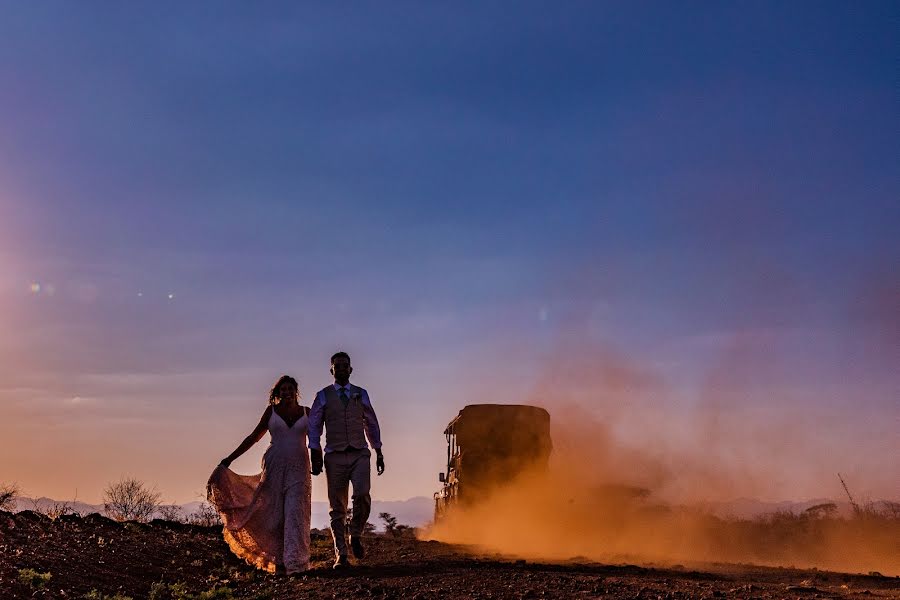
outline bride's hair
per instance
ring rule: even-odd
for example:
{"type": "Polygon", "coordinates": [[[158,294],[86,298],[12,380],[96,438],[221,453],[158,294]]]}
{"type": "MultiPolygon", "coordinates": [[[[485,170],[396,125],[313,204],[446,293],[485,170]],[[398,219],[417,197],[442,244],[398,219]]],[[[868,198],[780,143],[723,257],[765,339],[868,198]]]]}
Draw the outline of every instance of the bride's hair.
{"type": "Polygon", "coordinates": [[[282,375],[272,388],[269,395],[269,403],[273,406],[279,403],[281,399],[278,394],[280,386],[284,383],[289,383],[294,387],[295,393],[295,397],[294,399],[299,401],[300,396],[298,383],[293,377],[286,375],[282,375]]]}

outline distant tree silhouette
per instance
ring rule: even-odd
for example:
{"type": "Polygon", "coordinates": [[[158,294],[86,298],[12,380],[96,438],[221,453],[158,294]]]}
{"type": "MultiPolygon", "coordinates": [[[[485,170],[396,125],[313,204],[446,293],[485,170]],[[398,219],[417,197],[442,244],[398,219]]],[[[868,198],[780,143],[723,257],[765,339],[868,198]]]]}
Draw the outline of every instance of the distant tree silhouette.
{"type": "Polygon", "coordinates": [[[397,518],[389,513],[385,512],[379,513],[379,517],[384,523],[386,532],[392,535],[396,535],[396,530],[398,526],[397,518]]]}
{"type": "Polygon", "coordinates": [[[0,510],[13,511],[16,507],[16,501],[19,496],[21,491],[17,484],[12,483],[10,484],[0,484],[0,510]]]}
{"type": "Polygon", "coordinates": [[[831,502],[827,502],[811,506],[803,511],[803,515],[813,519],[824,518],[833,518],[837,511],[837,507],[835,503],[831,502]]]}
{"type": "Polygon", "coordinates": [[[132,521],[146,522],[152,517],[160,503],[161,495],[154,489],[149,488],[140,480],[133,478],[123,478],[118,482],[112,483],[107,486],[104,492],[103,502],[105,511],[108,516],[118,521],[132,521]]]}

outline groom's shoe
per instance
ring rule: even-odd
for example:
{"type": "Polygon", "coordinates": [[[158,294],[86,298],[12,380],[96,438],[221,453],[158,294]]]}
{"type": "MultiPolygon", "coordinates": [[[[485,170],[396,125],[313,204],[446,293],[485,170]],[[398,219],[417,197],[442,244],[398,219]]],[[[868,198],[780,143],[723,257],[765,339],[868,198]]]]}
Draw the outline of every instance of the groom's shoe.
{"type": "Polygon", "coordinates": [[[333,565],[333,569],[347,569],[350,565],[347,555],[338,555],[333,565]]]}
{"type": "Polygon", "coordinates": [[[359,559],[363,559],[365,556],[365,550],[361,540],[360,536],[350,536],[350,543],[353,554],[355,558],[359,559]]]}

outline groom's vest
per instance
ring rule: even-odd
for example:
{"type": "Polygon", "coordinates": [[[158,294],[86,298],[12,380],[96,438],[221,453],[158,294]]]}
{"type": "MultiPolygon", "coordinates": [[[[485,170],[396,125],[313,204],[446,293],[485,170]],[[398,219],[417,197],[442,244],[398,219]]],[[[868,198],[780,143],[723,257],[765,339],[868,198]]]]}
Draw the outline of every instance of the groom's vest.
{"type": "Polygon", "coordinates": [[[350,385],[347,393],[350,399],[345,408],[338,391],[330,384],[323,390],[325,397],[324,421],[326,430],[326,445],[335,451],[343,451],[350,447],[361,449],[366,447],[364,428],[364,416],[361,398],[362,389],[355,386],[350,385]],[[354,395],[359,395],[355,400],[354,395]]]}

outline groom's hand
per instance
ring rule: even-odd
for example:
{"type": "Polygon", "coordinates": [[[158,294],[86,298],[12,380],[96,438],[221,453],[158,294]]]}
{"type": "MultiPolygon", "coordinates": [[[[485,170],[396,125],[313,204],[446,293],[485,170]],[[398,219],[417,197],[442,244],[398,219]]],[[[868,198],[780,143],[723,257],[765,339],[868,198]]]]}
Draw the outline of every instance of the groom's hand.
{"type": "Polygon", "coordinates": [[[385,470],[385,464],[383,454],[381,449],[376,449],[377,458],[376,459],[376,469],[379,476],[383,474],[385,470]]]}
{"type": "Polygon", "coordinates": [[[322,450],[318,449],[310,449],[311,467],[311,471],[312,475],[317,476],[322,473],[323,467],[323,455],[322,450]]]}

